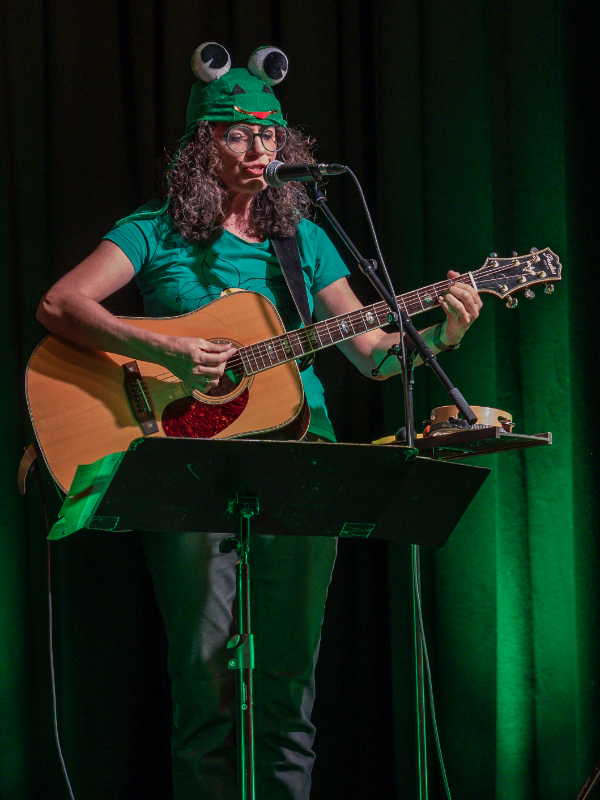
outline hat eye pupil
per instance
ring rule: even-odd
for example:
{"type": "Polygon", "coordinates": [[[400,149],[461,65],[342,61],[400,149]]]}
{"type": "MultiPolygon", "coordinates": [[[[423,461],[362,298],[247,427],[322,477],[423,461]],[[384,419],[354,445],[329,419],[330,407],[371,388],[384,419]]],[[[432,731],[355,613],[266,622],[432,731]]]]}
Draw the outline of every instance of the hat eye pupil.
{"type": "Polygon", "coordinates": [[[284,54],[279,51],[273,51],[266,56],[263,63],[263,69],[266,76],[272,80],[279,80],[283,78],[287,70],[287,59],[284,54]]]}
{"type": "Polygon", "coordinates": [[[210,65],[213,69],[219,69],[226,65],[228,60],[228,52],[221,46],[214,43],[210,43],[201,49],[201,58],[205,65],[212,61],[210,65]]]}

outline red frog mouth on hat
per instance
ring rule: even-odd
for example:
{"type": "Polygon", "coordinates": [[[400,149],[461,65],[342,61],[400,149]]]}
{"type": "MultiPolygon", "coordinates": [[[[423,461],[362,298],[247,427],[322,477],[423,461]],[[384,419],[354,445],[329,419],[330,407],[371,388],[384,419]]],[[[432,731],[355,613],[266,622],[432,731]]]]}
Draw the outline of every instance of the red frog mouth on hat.
{"type": "Polygon", "coordinates": [[[235,111],[242,114],[254,116],[255,118],[263,120],[267,118],[269,115],[278,113],[279,109],[272,110],[263,112],[264,111],[248,111],[243,109],[238,106],[234,106],[235,111]]]}

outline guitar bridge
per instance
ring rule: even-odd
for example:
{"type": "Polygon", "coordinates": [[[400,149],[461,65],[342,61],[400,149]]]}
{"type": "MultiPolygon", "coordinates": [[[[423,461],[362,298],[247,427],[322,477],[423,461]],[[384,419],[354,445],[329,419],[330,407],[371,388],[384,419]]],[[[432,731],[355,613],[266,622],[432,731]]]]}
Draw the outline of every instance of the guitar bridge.
{"type": "Polygon", "coordinates": [[[145,381],[141,375],[137,361],[132,361],[123,364],[124,376],[124,384],[127,396],[134,416],[136,420],[142,428],[144,435],[150,435],[159,432],[159,429],[151,396],[145,381]]]}

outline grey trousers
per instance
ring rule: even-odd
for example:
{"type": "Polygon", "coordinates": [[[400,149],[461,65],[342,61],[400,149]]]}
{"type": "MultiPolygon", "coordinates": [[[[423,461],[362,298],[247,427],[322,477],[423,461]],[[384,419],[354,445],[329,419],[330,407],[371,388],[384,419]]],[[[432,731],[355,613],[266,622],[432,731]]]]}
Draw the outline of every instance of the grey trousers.
{"type": "MultiPolygon", "coordinates": [[[[175,800],[236,800],[235,745],[235,673],[227,668],[226,644],[233,632],[233,605],[236,591],[235,576],[236,554],[219,554],[218,546],[223,534],[187,533],[143,533],[142,538],[169,644],[168,666],[172,684],[173,718],[172,758],[175,800]]],[[[252,534],[250,548],[252,630],[255,643],[254,695],[255,729],[256,787],[258,800],[308,800],[314,756],[312,749],[315,729],[310,720],[314,697],[314,670],[318,654],[324,607],[336,552],[336,539],[316,537],[272,537],[252,534]]]]}

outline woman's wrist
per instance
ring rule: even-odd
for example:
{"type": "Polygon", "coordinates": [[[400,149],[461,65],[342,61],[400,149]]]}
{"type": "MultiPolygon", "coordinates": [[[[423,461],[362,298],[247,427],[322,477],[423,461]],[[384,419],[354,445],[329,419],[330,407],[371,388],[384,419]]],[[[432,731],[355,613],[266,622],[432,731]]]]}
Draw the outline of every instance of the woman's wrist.
{"type": "Polygon", "coordinates": [[[438,324],[434,330],[432,341],[434,347],[440,351],[448,351],[458,349],[460,346],[460,340],[455,343],[446,343],[444,340],[444,335],[448,332],[443,328],[446,325],[447,319],[438,324]]]}

